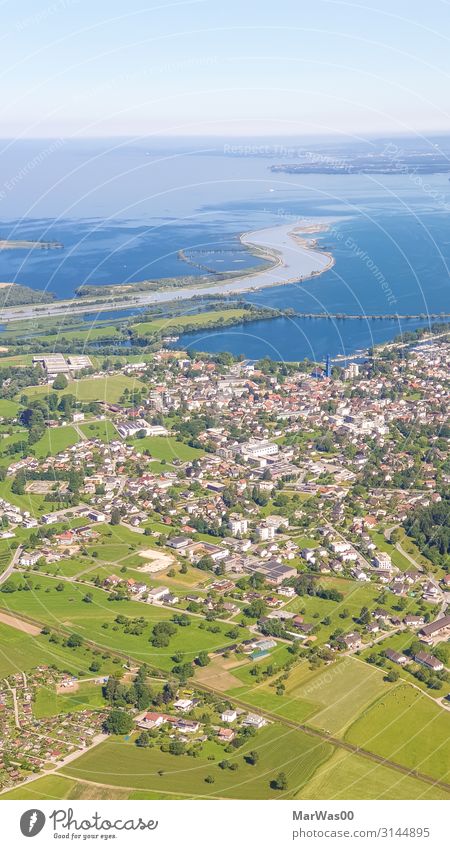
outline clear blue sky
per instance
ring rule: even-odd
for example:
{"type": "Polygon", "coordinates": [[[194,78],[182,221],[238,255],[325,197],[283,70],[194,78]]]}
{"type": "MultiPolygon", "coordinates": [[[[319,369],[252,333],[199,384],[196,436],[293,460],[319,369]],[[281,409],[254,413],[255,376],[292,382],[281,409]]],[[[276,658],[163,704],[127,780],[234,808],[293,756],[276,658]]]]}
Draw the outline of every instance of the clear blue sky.
{"type": "Polygon", "coordinates": [[[165,134],[310,134],[349,133],[360,134],[450,131],[450,4],[444,0],[360,0],[356,3],[331,0],[173,0],[0,0],[2,26],[0,37],[2,94],[0,136],[89,136],[165,134]]]}

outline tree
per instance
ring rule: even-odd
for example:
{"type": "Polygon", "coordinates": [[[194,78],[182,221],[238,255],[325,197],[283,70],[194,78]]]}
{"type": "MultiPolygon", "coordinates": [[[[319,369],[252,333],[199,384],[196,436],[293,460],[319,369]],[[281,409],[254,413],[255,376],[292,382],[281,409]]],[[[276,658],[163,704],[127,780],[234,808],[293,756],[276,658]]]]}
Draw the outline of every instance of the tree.
{"type": "Polygon", "coordinates": [[[119,510],[117,507],[113,507],[111,511],[111,513],[110,524],[115,526],[120,524],[121,519],[121,515],[119,510]]]}
{"type": "Polygon", "coordinates": [[[68,637],[66,644],[69,647],[80,647],[83,643],[83,638],[79,635],[74,633],[68,637]]]}
{"type": "Polygon", "coordinates": [[[136,744],[138,747],[142,747],[144,748],[150,746],[150,737],[147,731],[143,730],[137,738],[136,740],[136,744]]]}
{"type": "Polygon", "coordinates": [[[259,759],[259,754],[256,750],[251,750],[245,757],[246,762],[251,765],[256,765],[259,759]]]}
{"type": "Polygon", "coordinates": [[[105,730],[109,733],[118,735],[127,734],[133,729],[134,725],[132,717],[124,710],[114,708],[110,712],[104,723],[105,730]]]}
{"type": "Polygon", "coordinates": [[[67,378],[64,374],[60,374],[58,375],[57,375],[53,382],[53,389],[58,390],[63,390],[67,388],[68,384],[68,382],[67,378]]]}
{"type": "Polygon", "coordinates": [[[207,651],[201,651],[197,657],[195,661],[198,666],[204,667],[206,666],[210,663],[210,659],[207,651]]]}
{"type": "Polygon", "coordinates": [[[398,670],[396,669],[391,669],[387,674],[384,679],[389,682],[395,682],[399,679],[400,675],[398,670]]]}
{"type": "Polygon", "coordinates": [[[287,778],[284,772],[280,772],[277,777],[270,782],[271,789],[282,790],[287,790],[288,786],[287,778]]]}
{"type": "Polygon", "coordinates": [[[178,740],[172,740],[169,744],[168,750],[170,754],[174,755],[179,756],[185,753],[186,747],[184,743],[178,740]]]}

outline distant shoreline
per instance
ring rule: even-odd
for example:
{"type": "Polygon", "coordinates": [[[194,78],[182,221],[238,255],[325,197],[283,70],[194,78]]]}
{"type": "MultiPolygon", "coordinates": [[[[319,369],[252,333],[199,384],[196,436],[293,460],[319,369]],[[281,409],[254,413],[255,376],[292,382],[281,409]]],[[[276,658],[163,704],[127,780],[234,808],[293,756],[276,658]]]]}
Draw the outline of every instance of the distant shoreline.
{"type": "Polygon", "coordinates": [[[217,283],[200,282],[193,285],[164,288],[164,278],[157,281],[161,287],[147,292],[144,288],[133,293],[133,288],[142,284],[112,284],[104,287],[106,291],[103,297],[100,290],[90,297],[57,300],[45,305],[25,305],[2,309],[2,323],[38,317],[43,318],[64,315],[70,310],[71,314],[81,314],[100,307],[104,311],[143,307],[180,300],[188,300],[209,295],[222,296],[234,295],[269,287],[298,283],[322,274],[333,266],[335,261],[331,253],[319,249],[315,240],[307,237],[313,234],[326,232],[330,223],[308,223],[300,221],[296,224],[281,225],[256,231],[244,232],[239,237],[240,243],[256,256],[264,258],[271,263],[268,267],[253,270],[217,283]]]}

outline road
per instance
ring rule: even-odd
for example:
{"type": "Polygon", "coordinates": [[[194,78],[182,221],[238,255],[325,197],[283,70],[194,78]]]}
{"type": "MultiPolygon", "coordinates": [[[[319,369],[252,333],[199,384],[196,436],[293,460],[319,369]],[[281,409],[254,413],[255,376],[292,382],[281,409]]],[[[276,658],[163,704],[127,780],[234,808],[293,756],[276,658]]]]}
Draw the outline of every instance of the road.
{"type": "Polygon", "coordinates": [[[22,553],[23,548],[20,544],[15,551],[12,559],[9,565],[0,577],[0,585],[4,583],[8,579],[12,573],[22,553]]]}

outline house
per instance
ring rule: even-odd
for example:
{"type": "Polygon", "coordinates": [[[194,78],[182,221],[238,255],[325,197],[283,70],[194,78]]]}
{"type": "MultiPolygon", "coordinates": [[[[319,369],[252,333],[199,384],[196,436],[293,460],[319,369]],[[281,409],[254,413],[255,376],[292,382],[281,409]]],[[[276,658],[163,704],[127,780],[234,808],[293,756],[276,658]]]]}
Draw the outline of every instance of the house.
{"type": "Polygon", "coordinates": [[[235,536],[246,533],[248,529],[248,520],[244,518],[230,518],[229,525],[232,535],[235,536]]]}
{"type": "Polygon", "coordinates": [[[403,620],[404,624],[408,627],[418,627],[424,624],[424,618],[422,615],[406,614],[403,620]]]}
{"type": "Polygon", "coordinates": [[[236,733],[233,729],[229,728],[220,728],[218,732],[218,736],[219,740],[226,742],[230,742],[236,737],[236,733]]]}
{"type": "Polygon", "coordinates": [[[415,661],[437,672],[443,669],[443,663],[435,657],[426,652],[418,652],[414,657],[415,661]]]}
{"type": "Polygon", "coordinates": [[[148,603],[161,604],[165,603],[167,598],[171,595],[169,588],[163,586],[161,587],[155,587],[148,592],[148,597],[147,599],[148,603]]]}
{"type": "Polygon", "coordinates": [[[361,635],[357,632],[352,632],[338,638],[338,642],[342,644],[343,647],[352,650],[360,648],[361,644],[361,635]]]}
{"type": "Polygon", "coordinates": [[[442,633],[447,633],[450,629],[450,616],[448,615],[438,619],[431,623],[425,626],[419,631],[419,635],[422,641],[429,643],[431,643],[436,636],[442,633]]]}
{"type": "Polygon", "coordinates": [[[180,551],[186,547],[191,544],[191,540],[189,538],[181,536],[175,536],[167,540],[167,545],[171,548],[175,550],[180,551]]]}
{"type": "Polygon", "coordinates": [[[237,711],[233,709],[229,709],[222,712],[221,716],[221,720],[224,722],[230,723],[234,722],[237,718],[237,711]]]}
{"type": "Polygon", "coordinates": [[[391,661],[401,666],[405,665],[408,661],[408,658],[404,655],[392,649],[387,648],[384,653],[386,658],[391,661]]]}
{"type": "Polygon", "coordinates": [[[170,715],[154,712],[148,712],[138,723],[140,727],[149,728],[157,728],[166,722],[172,721],[172,717],[170,715]]]}
{"type": "Polygon", "coordinates": [[[173,703],[174,710],[179,710],[182,712],[186,712],[192,709],[194,705],[194,701],[191,699],[179,699],[173,703]]]}
{"type": "Polygon", "coordinates": [[[259,715],[253,713],[249,713],[243,721],[243,725],[253,727],[259,729],[263,727],[267,724],[267,720],[263,717],[259,715]]]}
{"type": "Polygon", "coordinates": [[[180,731],[184,733],[196,733],[200,727],[200,723],[197,721],[180,718],[174,724],[176,728],[180,731]]]}
{"type": "Polygon", "coordinates": [[[117,576],[113,574],[105,579],[103,583],[104,586],[109,587],[114,587],[120,584],[122,579],[117,576]]]}

